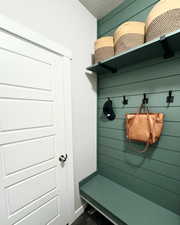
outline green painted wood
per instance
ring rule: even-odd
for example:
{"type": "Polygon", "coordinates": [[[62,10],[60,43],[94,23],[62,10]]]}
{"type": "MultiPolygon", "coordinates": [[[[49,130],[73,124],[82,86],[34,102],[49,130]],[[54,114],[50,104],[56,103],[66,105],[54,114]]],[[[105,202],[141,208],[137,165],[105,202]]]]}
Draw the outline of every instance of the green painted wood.
{"type": "MultiPolygon", "coordinates": [[[[139,21],[144,22],[146,19],[148,13],[150,12],[153,7],[153,5],[151,6],[150,4],[150,6],[146,8],[138,14],[136,14],[133,16],[129,18],[128,19],[128,20],[133,21],[139,21]]],[[[107,36],[113,36],[114,34],[114,33],[118,27],[120,25],[124,22],[128,21],[127,20],[123,20],[123,22],[117,26],[116,26],[109,30],[104,33],[103,35],[98,33],[98,37],[107,36]]]]}
{"type": "MultiPolygon", "coordinates": [[[[142,95],[144,93],[150,93],[154,92],[155,93],[165,91],[163,92],[168,92],[168,90],[179,90],[180,86],[179,88],[180,76],[178,75],[173,75],[169,76],[162,76],[158,78],[158,77],[154,79],[149,79],[151,78],[144,80],[144,79],[140,81],[132,83],[129,83],[125,85],[116,85],[118,86],[111,85],[109,82],[109,88],[99,89],[99,95],[102,99],[103,96],[105,98],[114,96],[125,95],[141,94],[142,95]]],[[[147,71],[144,71],[144,75],[146,72],[147,71]]]]}
{"type": "MultiPolygon", "coordinates": [[[[117,160],[120,165],[122,161],[124,164],[128,161],[127,166],[133,167],[135,169],[143,169],[148,170],[155,174],[166,177],[173,180],[173,182],[172,183],[176,181],[180,182],[180,180],[179,173],[176,166],[172,165],[150,158],[146,158],[142,156],[139,156],[139,154],[134,154],[130,153],[127,151],[120,151],[117,149],[108,147],[103,145],[99,145],[98,153],[99,161],[99,165],[105,161],[103,160],[107,160],[100,157],[104,157],[109,158],[109,164],[111,160],[117,160]]],[[[165,186],[164,185],[163,189],[167,187],[165,186]]],[[[115,164],[111,164],[112,167],[115,164]]],[[[133,179],[131,181],[133,184],[133,179]]],[[[148,178],[149,177],[145,178],[148,179],[148,178]]],[[[154,186],[156,185],[155,183],[154,186]]]]}
{"type": "Polygon", "coordinates": [[[172,59],[172,58],[167,61],[168,60],[163,60],[163,62],[160,58],[159,63],[157,58],[156,63],[156,64],[145,65],[138,69],[136,69],[136,76],[134,76],[134,69],[131,65],[132,69],[129,68],[129,71],[125,70],[126,71],[121,70],[117,73],[115,74],[104,76],[99,85],[99,88],[105,88],[110,86],[110,82],[112,86],[121,86],[123,85],[136,83],[140,81],[159,78],[160,77],[164,77],[174,75],[180,75],[180,65],[179,63],[180,59],[179,54],[178,56],[172,59]],[[164,67],[166,67],[166,70],[164,70],[164,67]],[[121,79],[119,79],[119,76],[121,76],[121,79]]]}
{"type": "MultiPolygon", "coordinates": [[[[104,168],[109,167],[113,170],[114,169],[118,171],[120,170],[121,171],[145,181],[147,183],[149,183],[169,192],[172,194],[179,195],[180,198],[180,181],[176,180],[160,174],[156,172],[154,172],[154,169],[150,170],[149,170],[142,166],[143,167],[138,166],[145,160],[143,159],[139,160],[138,164],[136,164],[132,163],[130,159],[128,157],[128,153],[121,152],[115,151],[107,151],[107,153],[103,153],[99,155],[99,157],[103,162],[106,166],[104,168]],[[124,161],[124,157],[126,157],[126,161],[124,161]]],[[[104,150],[102,147],[102,151],[104,150]]]]}
{"type": "Polygon", "coordinates": [[[139,70],[154,66],[158,64],[164,64],[165,67],[167,62],[168,63],[175,60],[176,59],[180,58],[180,52],[176,52],[175,57],[170,58],[165,60],[164,59],[163,57],[155,58],[139,62],[138,64],[129,64],[129,66],[121,68],[118,72],[119,73],[113,73],[115,74],[110,73],[105,76],[103,75],[105,74],[98,74],[98,79],[107,79],[111,77],[112,78],[116,77],[117,75],[117,77],[121,74],[126,73],[132,71],[139,70]]]}
{"type": "MultiPolygon", "coordinates": [[[[121,55],[105,61],[105,64],[119,69],[117,73],[113,73],[97,68],[97,64],[92,68],[99,72],[98,75],[98,111],[97,115],[98,119],[97,123],[98,143],[98,165],[99,173],[106,177],[149,200],[180,215],[180,193],[179,189],[180,181],[180,88],[180,52],[176,52],[176,56],[165,61],[162,57],[162,49],[156,46],[153,51],[152,47],[145,52],[138,50],[135,54],[133,49],[121,55]],[[140,154],[135,151],[143,148],[143,143],[128,142],[125,136],[124,118],[126,113],[133,113],[137,112],[142,100],[143,93],[147,93],[149,100],[149,107],[151,112],[163,112],[165,115],[165,122],[163,132],[159,142],[151,147],[147,153],[140,154]],[[103,115],[103,105],[109,96],[112,99],[114,110],[117,116],[116,120],[112,121],[107,121],[103,115]],[[166,100],[169,90],[173,90],[175,101],[168,107],[166,100]],[[125,94],[130,102],[127,106],[123,106],[122,98],[125,94]]],[[[120,6],[113,11],[98,22],[99,35],[106,34],[111,34],[117,26],[123,22],[131,19],[143,21],[152,7],[156,0],[127,0],[120,6]]],[[[180,46],[176,38],[171,36],[170,44],[176,49],[180,46]]],[[[137,203],[137,208],[141,209],[141,205],[137,203]]]]}
{"type": "Polygon", "coordinates": [[[132,192],[120,185],[108,179],[101,175],[97,175],[90,179],[86,179],[82,186],[80,183],[80,190],[81,196],[89,197],[89,199],[93,199],[94,204],[98,203],[97,208],[99,204],[105,209],[110,212],[115,216],[113,217],[119,218],[127,224],[130,225],[137,225],[141,224],[146,225],[170,225],[168,224],[175,225],[179,225],[180,221],[180,217],[174,213],[166,209],[161,207],[146,199],[132,192]]]}
{"type": "MultiPolygon", "coordinates": [[[[168,136],[163,134],[160,139],[158,143],[154,145],[157,150],[157,147],[161,148],[159,149],[164,149],[174,151],[178,153],[180,153],[180,149],[178,148],[177,147],[177,143],[180,147],[180,137],[168,136]]],[[[99,135],[99,137],[105,137],[109,138],[113,140],[120,140],[126,142],[127,142],[127,138],[125,136],[125,130],[112,129],[100,128],[98,129],[99,135]]],[[[180,161],[179,164],[180,166],[180,161]]],[[[180,127],[180,124],[179,125],[180,127]]]]}
{"type": "MultiPolygon", "coordinates": [[[[150,147],[148,152],[146,153],[144,157],[148,159],[149,158],[155,159],[162,162],[179,167],[180,167],[180,155],[178,151],[173,151],[169,149],[169,146],[164,145],[162,141],[163,138],[164,137],[162,137],[158,144],[156,144],[150,147]],[[167,147],[167,149],[162,147],[167,147]]],[[[125,138],[112,138],[105,136],[103,137],[99,136],[99,144],[104,145],[110,148],[114,148],[123,151],[128,152],[132,154],[135,154],[135,151],[143,150],[144,146],[144,144],[132,142],[125,141],[125,138]]],[[[179,168],[176,169],[179,171],[179,168]]],[[[120,134],[119,137],[121,134],[120,132],[120,134]]]]}
{"type": "MultiPolygon", "coordinates": [[[[180,123],[174,122],[165,122],[164,125],[163,131],[162,135],[163,139],[167,137],[167,139],[172,137],[173,141],[177,138],[179,139],[180,137],[180,123]]],[[[109,129],[109,132],[115,132],[112,130],[116,130],[116,132],[123,131],[124,133],[125,129],[125,123],[124,119],[118,119],[116,120],[115,120],[111,123],[104,123],[102,120],[100,124],[99,122],[98,125],[99,129],[109,129]]],[[[178,148],[177,151],[180,151],[178,148]]],[[[169,139],[168,141],[170,141],[169,139]]]]}
{"type": "MultiPolygon", "coordinates": [[[[174,122],[165,122],[163,132],[163,134],[161,135],[170,137],[179,138],[180,136],[180,123],[174,122]]],[[[105,129],[114,130],[114,129],[118,131],[118,130],[123,131],[125,131],[124,120],[125,119],[117,119],[115,120],[111,123],[104,123],[103,120],[100,120],[98,124],[98,127],[101,129],[105,129]]],[[[179,148],[178,150],[180,151],[179,148]]]]}
{"type": "Polygon", "coordinates": [[[122,3],[124,4],[121,4],[113,10],[111,11],[112,12],[106,15],[102,18],[99,20],[98,21],[98,25],[101,26],[103,26],[101,25],[105,23],[110,19],[111,19],[115,16],[120,13],[126,8],[128,7],[136,1],[137,0],[127,0],[122,3]]]}
{"type": "MultiPolygon", "coordinates": [[[[98,37],[107,35],[107,32],[111,32],[110,31],[115,29],[121,24],[129,20],[135,20],[138,14],[142,15],[138,18],[141,21],[145,21],[148,14],[154,4],[158,2],[158,0],[145,0],[147,1],[141,0],[135,0],[137,1],[132,1],[132,3],[128,5],[122,10],[119,11],[119,13],[117,13],[112,16],[111,17],[111,12],[108,19],[103,18],[103,20],[107,20],[103,23],[99,23],[100,25],[98,28],[98,37]],[[142,14],[143,11],[145,11],[147,10],[146,14],[142,14]]],[[[119,7],[122,8],[123,6],[123,5],[119,7]]],[[[126,4],[128,3],[123,2],[126,4]]],[[[113,15],[113,12],[112,13],[113,15]]]]}

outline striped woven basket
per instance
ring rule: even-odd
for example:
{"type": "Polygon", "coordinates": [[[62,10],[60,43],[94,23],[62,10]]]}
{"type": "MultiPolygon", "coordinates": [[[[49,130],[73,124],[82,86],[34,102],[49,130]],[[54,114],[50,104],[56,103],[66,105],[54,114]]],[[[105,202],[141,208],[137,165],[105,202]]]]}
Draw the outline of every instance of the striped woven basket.
{"type": "Polygon", "coordinates": [[[166,34],[178,30],[176,29],[180,29],[180,0],[161,0],[161,1],[157,3],[151,11],[147,19],[146,24],[146,41],[149,41],[166,34]]]}
{"type": "Polygon", "coordinates": [[[145,23],[141,22],[131,21],[123,24],[116,30],[114,34],[115,50],[115,55],[120,53],[121,52],[126,51],[131,48],[133,48],[144,43],[145,31],[145,23]]]}
{"type": "Polygon", "coordinates": [[[99,39],[95,42],[95,63],[102,61],[111,57],[114,56],[114,41],[112,36],[108,36],[110,37],[103,37],[99,39]]]}

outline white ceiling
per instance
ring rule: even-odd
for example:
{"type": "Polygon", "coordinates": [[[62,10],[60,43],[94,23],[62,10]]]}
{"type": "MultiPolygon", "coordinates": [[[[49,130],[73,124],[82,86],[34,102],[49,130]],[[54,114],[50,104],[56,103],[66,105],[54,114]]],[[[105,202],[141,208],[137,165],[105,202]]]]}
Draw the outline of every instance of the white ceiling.
{"type": "Polygon", "coordinates": [[[95,17],[99,19],[106,15],[107,14],[112,10],[117,7],[117,6],[123,2],[123,0],[79,0],[95,17]]]}

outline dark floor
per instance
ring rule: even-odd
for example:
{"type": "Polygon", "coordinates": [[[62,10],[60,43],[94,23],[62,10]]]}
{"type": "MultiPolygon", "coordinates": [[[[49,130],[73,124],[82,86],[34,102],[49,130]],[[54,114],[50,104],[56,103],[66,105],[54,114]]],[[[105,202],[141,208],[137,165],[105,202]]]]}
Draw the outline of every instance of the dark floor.
{"type": "Polygon", "coordinates": [[[90,216],[89,209],[90,211],[93,209],[89,208],[88,208],[83,215],[78,218],[72,225],[114,225],[110,222],[104,217],[99,213],[96,211],[91,215],[90,216]]]}

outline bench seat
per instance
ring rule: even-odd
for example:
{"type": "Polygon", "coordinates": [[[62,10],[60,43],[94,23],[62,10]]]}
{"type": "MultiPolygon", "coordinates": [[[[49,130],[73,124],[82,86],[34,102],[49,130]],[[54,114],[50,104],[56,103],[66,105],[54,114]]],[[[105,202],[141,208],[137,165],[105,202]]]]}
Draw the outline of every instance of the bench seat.
{"type": "Polygon", "coordinates": [[[132,225],[180,225],[180,216],[146,199],[135,193],[130,191],[122,186],[99,174],[96,172],[81,182],[80,183],[80,193],[81,197],[107,217],[115,224],[121,225],[125,224],[132,225]]]}

